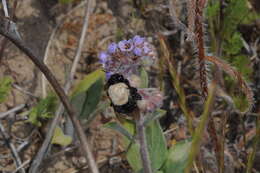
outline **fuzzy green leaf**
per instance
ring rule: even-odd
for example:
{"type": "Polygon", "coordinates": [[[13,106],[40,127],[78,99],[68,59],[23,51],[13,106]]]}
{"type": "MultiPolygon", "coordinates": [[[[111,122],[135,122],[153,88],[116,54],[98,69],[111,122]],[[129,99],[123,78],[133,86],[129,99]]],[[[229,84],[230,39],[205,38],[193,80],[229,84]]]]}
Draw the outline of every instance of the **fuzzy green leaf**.
{"type": "Polygon", "coordinates": [[[89,74],[81,81],[80,82],[75,88],[72,93],[71,97],[75,97],[74,96],[86,91],[90,87],[98,80],[101,79],[104,81],[105,79],[105,74],[103,70],[99,69],[89,74]]]}
{"type": "Polygon", "coordinates": [[[184,168],[185,170],[187,159],[188,161],[188,156],[190,149],[191,145],[191,141],[189,140],[185,140],[177,143],[170,148],[169,153],[167,160],[162,169],[164,173],[184,173],[184,168]]]}
{"type": "Polygon", "coordinates": [[[153,121],[158,119],[165,115],[166,113],[166,111],[161,109],[158,109],[156,110],[152,113],[151,114],[146,116],[145,118],[144,125],[147,126],[150,122],[154,122],[153,121]]]}
{"type": "Polygon", "coordinates": [[[167,156],[168,150],[167,152],[166,140],[158,120],[155,120],[146,127],[146,136],[148,145],[148,149],[150,157],[151,163],[153,170],[159,170],[165,161],[167,156]]]}
{"type": "Polygon", "coordinates": [[[100,100],[102,94],[104,83],[105,75],[103,71],[99,70],[98,70],[94,72],[93,72],[85,77],[78,85],[74,91],[71,98],[71,102],[72,104],[75,108],[80,118],[87,118],[96,108],[100,100]]]}
{"type": "MultiPolygon", "coordinates": [[[[166,141],[159,123],[157,120],[153,120],[155,121],[150,122],[146,128],[146,135],[148,147],[149,152],[153,170],[159,170],[162,166],[167,156],[167,150],[166,141]]],[[[134,172],[138,172],[142,170],[142,164],[140,156],[140,151],[139,144],[135,143],[136,142],[132,140],[128,140],[130,139],[128,134],[134,135],[134,124],[131,122],[127,120],[123,122],[123,131],[122,128],[117,128],[120,126],[113,124],[109,126],[115,130],[119,132],[123,135],[123,142],[126,149],[131,143],[131,145],[126,155],[126,157],[134,172]],[[125,131],[126,129],[128,132],[127,134],[125,131]]]]}
{"type": "Polygon", "coordinates": [[[131,134],[123,127],[118,123],[116,122],[108,122],[110,123],[106,123],[104,126],[104,127],[112,129],[118,132],[126,137],[127,137],[128,140],[133,140],[133,138],[132,134],[131,134]]]}

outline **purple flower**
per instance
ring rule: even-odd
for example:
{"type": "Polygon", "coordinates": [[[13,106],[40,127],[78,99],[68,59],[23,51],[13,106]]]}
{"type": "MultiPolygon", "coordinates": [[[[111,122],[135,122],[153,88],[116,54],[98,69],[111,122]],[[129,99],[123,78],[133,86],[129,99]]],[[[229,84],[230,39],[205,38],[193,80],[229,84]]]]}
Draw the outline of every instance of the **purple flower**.
{"type": "Polygon", "coordinates": [[[119,42],[114,42],[108,45],[107,51],[103,52],[101,52],[99,56],[100,62],[103,66],[104,69],[107,73],[107,77],[111,76],[111,74],[118,73],[122,74],[126,77],[130,76],[134,74],[138,74],[139,70],[138,69],[141,65],[148,67],[152,65],[154,63],[157,56],[155,49],[152,44],[146,41],[146,38],[137,35],[132,38],[128,40],[123,40],[119,42]]]}
{"type": "Polygon", "coordinates": [[[138,46],[139,45],[143,44],[145,40],[145,38],[141,37],[138,35],[136,35],[133,39],[134,45],[138,46]]]}
{"type": "Polygon", "coordinates": [[[108,53],[112,54],[116,52],[117,48],[117,44],[113,42],[114,43],[111,43],[108,47],[108,51],[107,49],[108,53]]]}
{"type": "Polygon", "coordinates": [[[142,49],[138,47],[135,47],[133,51],[136,56],[142,56],[142,49]]]}
{"type": "Polygon", "coordinates": [[[121,51],[125,52],[129,52],[133,50],[134,46],[133,47],[133,43],[131,39],[129,40],[123,40],[118,43],[118,47],[119,47],[121,51]]]}
{"type": "Polygon", "coordinates": [[[107,53],[105,52],[101,52],[99,55],[99,61],[102,65],[104,69],[105,67],[109,57],[107,53]]]}
{"type": "Polygon", "coordinates": [[[148,42],[145,42],[143,48],[144,53],[147,54],[151,52],[152,51],[151,46],[148,42]]]}
{"type": "Polygon", "coordinates": [[[106,72],[106,79],[108,79],[112,76],[113,72],[106,72]]]}
{"type": "Polygon", "coordinates": [[[107,62],[108,58],[108,56],[106,52],[101,52],[99,55],[100,64],[101,63],[103,64],[107,62]]]}

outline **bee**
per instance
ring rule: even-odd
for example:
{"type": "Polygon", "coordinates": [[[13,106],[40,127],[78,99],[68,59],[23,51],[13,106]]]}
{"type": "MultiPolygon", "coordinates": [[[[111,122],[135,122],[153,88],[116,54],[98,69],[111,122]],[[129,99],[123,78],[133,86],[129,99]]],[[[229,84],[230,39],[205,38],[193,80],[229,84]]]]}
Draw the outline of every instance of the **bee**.
{"type": "Polygon", "coordinates": [[[131,86],[130,85],[129,81],[123,77],[123,75],[116,73],[109,78],[109,79],[106,85],[107,93],[107,94],[111,101],[111,105],[114,109],[116,112],[126,114],[132,113],[137,107],[137,101],[142,99],[141,95],[137,92],[137,89],[131,86]]]}

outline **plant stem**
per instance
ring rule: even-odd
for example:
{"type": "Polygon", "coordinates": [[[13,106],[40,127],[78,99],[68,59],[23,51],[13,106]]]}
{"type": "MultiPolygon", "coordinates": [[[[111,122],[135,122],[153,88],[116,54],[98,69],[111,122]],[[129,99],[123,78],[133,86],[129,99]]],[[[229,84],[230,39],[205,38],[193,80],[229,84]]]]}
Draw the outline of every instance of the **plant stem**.
{"type": "Polygon", "coordinates": [[[76,130],[77,134],[82,145],[82,149],[90,167],[92,172],[94,173],[98,173],[99,172],[92,153],[91,151],[84,132],[79,120],[77,119],[76,114],[74,109],[71,105],[68,98],[56,79],[45,64],[33,53],[31,49],[27,47],[25,43],[20,39],[19,38],[15,25],[13,22],[6,19],[4,19],[0,21],[0,34],[7,38],[9,40],[14,44],[31,59],[31,60],[41,71],[52,86],[55,91],[66,109],[68,114],[70,117],[76,130]]]}
{"type": "Polygon", "coordinates": [[[144,118],[141,113],[138,112],[139,114],[136,119],[136,133],[138,137],[140,146],[140,153],[143,167],[144,173],[153,173],[151,166],[151,163],[149,155],[148,147],[146,138],[144,122],[144,118]]]}

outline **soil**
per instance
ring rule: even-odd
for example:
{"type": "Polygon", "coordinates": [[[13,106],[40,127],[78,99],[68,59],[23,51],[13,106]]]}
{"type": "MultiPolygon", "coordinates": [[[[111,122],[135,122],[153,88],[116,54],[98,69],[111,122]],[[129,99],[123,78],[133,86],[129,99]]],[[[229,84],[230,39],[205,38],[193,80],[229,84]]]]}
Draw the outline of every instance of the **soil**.
{"type": "MultiPolygon", "coordinates": [[[[185,92],[188,106],[195,118],[199,118],[202,111],[202,101],[199,91],[198,75],[194,66],[193,52],[189,44],[181,45],[181,32],[176,29],[170,17],[164,0],[154,0],[144,9],[139,8],[143,1],[135,0],[96,0],[94,11],[90,18],[86,39],[75,77],[75,86],[84,76],[100,67],[97,56],[99,52],[106,49],[109,43],[138,34],[146,36],[159,50],[158,33],[164,33],[167,41],[170,45],[170,51],[175,58],[176,64],[182,67],[179,71],[182,75],[183,88],[185,92]]],[[[25,42],[51,70],[63,87],[75,54],[83,23],[84,11],[84,5],[69,13],[72,9],[81,4],[82,0],[76,0],[68,4],[62,4],[55,0],[24,0],[18,2],[15,12],[15,20],[22,38],[25,42]],[[51,44],[47,58],[44,59],[46,48],[49,43],[51,44]],[[62,23],[51,40],[50,39],[58,23],[62,23]]],[[[27,104],[23,109],[0,120],[10,137],[10,141],[18,148],[25,144],[19,152],[23,163],[27,163],[24,167],[27,171],[36,154],[41,146],[48,129],[51,119],[42,121],[43,127],[36,127],[25,120],[29,110],[43,97],[46,91],[52,91],[48,85],[45,91],[42,82],[43,78],[40,72],[28,58],[17,48],[8,41],[0,61],[0,79],[6,76],[12,77],[15,85],[21,87],[22,91],[13,85],[11,92],[5,102],[0,105],[0,112],[5,112],[21,104],[27,104]],[[26,95],[25,91],[31,93],[26,95]]],[[[123,173],[132,172],[124,156],[121,136],[114,131],[103,127],[105,121],[111,120],[101,112],[96,117],[86,132],[92,147],[94,155],[102,173],[123,173]]],[[[226,131],[227,151],[225,156],[227,172],[232,173],[241,171],[248,152],[242,138],[243,134],[247,135],[248,141],[252,141],[256,133],[254,113],[248,118],[239,118],[239,113],[226,107],[221,100],[217,100],[213,118],[216,125],[221,128],[222,115],[226,115],[230,111],[226,131]],[[242,122],[246,122],[244,127],[242,122]]],[[[85,158],[81,154],[79,143],[75,140],[73,144],[66,147],[54,145],[44,159],[39,172],[48,173],[72,173],[89,172],[85,158]]],[[[178,96],[171,82],[167,69],[163,69],[162,79],[165,83],[165,93],[167,97],[164,102],[163,109],[167,110],[167,115],[160,121],[164,130],[178,129],[166,135],[168,144],[187,138],[188,134],[183,115],[178,103],[178,96]]],[[[0,140],[0,172],[14,172],[16,168],[11,152],[3,140],[0,140]]],[[[207,132],[204,144],[201,150],[203,162],[210,172],[215,172],[217,163],[212,146],[206,141],[211,138],[207,132]]],[[[241,33],[245,35],[246,41],[254,42],[259,37],[260,26],[258,21],[252,24],[240,27],[241,33]],[[248,35],[249,30],[253,35],[248,35]]],[[[259,59],[254,62],[253,82],[257,106],[260,99],[259,92],[259,59]]],[[[159,87],[161,83],[157,80],[159,75],[159,64],[149,71],[152,87],[159,87]]],[[[175,0],[179,18],[186,18],[182,16],[183,9],[181,0],[175,0]]],[[[258,158],[260,151],[257,151],[254,167],[254,171],[260,171],[258,158]]],[[[252,0],[251,4],[256,4],[255,8],[259,11],[259,4],[257,0],[252,0]]],[[[3,38],[0,39],[0,49],[3,44],[3,38]]],[[[257,44],[257,52],[259,56],[260,46],[257,44]]],[[[11,0],[7,2],[11,4],[15,1],[11,0]]],[[[0,139],[4,139],[1,134],[0,139]]]]}

